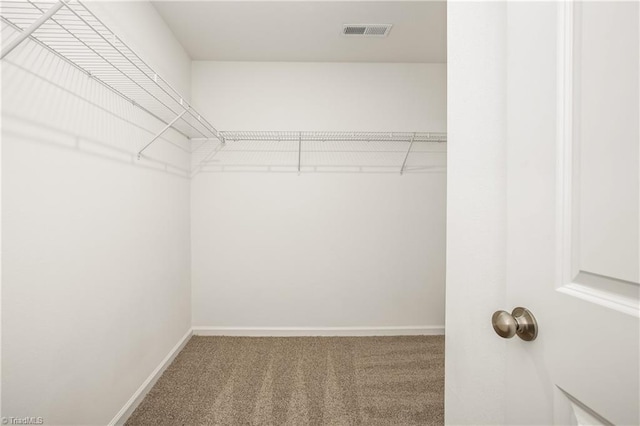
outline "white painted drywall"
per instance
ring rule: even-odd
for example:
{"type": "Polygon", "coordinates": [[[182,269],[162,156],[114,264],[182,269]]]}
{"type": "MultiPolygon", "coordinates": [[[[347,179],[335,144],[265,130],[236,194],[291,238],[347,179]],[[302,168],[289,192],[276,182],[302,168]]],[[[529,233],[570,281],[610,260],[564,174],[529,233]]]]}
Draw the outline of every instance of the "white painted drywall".
{"type": "MultiPolygon", "coordinates": [[[[444,318],[445,215],[446,180],[444,166],[436,172],[411,174],[321,173],[198,173],[192,179],[192,256],[193,324],[197,327],[373,327],[442,326],[444,318]]],[[[446,131],[446,67],[441,64],[379,64],[235,63],[193,62],[192,99],[205,115],[214,117],[221,130],[303,130],[446,131]]],[[[444,154],[433,154],[445,166],[444,154]]]]}
{"type": "MultiPolygon", "coordinates": [[[[18,48],[2,62],[2,225],[3,229],[2,308],[2,415],[9,417],[41,416],[47,424],[105,424],[111,421],[190,327],[189,160],[186,140],[171,133],[148,150],[150,159],[139,163],[134,154],[162,126],[155,120],[57,58],[31,43],[18,48]]],[[[144,57],[167,71],[180,89],[189,88],[189,61],[177,43],[150,46],[149,40],[167,40],[172,36],[150,4],[128,2],[100,7],[118,17],[123,38],[145,47],[144,57]]]]}
{"type": "Polygon", "coordinates": [[[448,8],[448,136],[447,253],[445,403],[445,423],[454,425],[473,424],[505,424],[505,341],[496,337],[491,325],[491,316],[494,310],[512,308],[505,306],[506,236],[506,4],[485,2],[449,2],[448,8]]]}
{"type": "Polygon", "coordinates": [[[192,100],[205,116],[215,117],[215,125],[221,130],[285,130],[342,131],[413,131],[446,132],[446,64],[340,63],[224,62],[194,61],[192,65],[192,100]]]}

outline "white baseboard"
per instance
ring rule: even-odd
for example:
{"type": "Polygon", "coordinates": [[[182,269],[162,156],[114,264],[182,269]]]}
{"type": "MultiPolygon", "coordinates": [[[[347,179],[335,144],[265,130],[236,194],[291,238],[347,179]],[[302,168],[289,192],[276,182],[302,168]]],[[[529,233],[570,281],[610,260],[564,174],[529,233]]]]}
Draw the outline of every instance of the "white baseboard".
{"type": "Polygon", "coordinates": [[[192,334],[200,336],[253,336],[257,337],[266,336],[284,337],[289,336],[390,336],[413,335],[444,335],[445,331],[444,326],[391,326],[369,327],[222,327],[194,326],[192,334]]]}
{"type": "Polygon", "coordinates": [[[165,370],[184,347],[193,334],[192,329],[189,329],[185,335],[180,340],[170,351],[166,357],[162,360],[158,366],[149,376],[111,421],[108,426],[124,424],[157,381],[165,370]]]}

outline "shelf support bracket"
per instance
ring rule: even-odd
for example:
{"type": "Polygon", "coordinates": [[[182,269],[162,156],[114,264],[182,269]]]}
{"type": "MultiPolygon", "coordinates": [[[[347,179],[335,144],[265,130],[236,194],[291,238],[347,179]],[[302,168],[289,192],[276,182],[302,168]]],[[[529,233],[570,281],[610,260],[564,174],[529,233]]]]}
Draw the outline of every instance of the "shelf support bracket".
{"type": "Polygon", "coordinates": [[[60,0],[53,5],[42,15],[27,28],[24,30],[4,48],[2,50],[0,54],[0,60],[4,58],[7,55],[25,40],[45,22],[53,16],[64,4],[62,0],[60,0]]]}
{"type": "Polygon", "coordinates": [[[301,133],[300,131],[298,137],[299,135],[298,142],[299,142],[298,149],[298,165],[297,170],[299,175],[301,171],[301,148],[302,138],[301,133]]]}
{"type": "Polygon", "coordinates": [[[140,160],[143,152],[144,151],[154,142],[160,137],[180,119],[188,110],[188,108],[184,110],[170,122],[159,132],[153,137],[151,141],[140,150],[137,155],[138,160],[140,160]]]}
{"type": "Polygon", "coordinates": [[[414,142],[415,137],[415,133],[413,133],[413,134],[411,137],[410,143],[403,162],[402,165],[400,172],[400,175],[403,175],[404,170],[413,144],[414,142]]]}

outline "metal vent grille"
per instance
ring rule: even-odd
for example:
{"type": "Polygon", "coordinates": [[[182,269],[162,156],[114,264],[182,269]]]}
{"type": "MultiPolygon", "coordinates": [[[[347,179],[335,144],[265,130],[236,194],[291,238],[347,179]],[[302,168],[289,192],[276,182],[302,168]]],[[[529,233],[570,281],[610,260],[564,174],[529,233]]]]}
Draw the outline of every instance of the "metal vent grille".
{"type": "Polygon", "coordinates": [[[364,35],[367,29],[367,27],[363,26],[345,26],[343,32],[346,35],[364,35]]]}
{"type": "Polygon", "coordinates": [[[342,34],[348,36],[366,36],[383,37],[388,35],[393,24],[344,24],[342,34]]]}

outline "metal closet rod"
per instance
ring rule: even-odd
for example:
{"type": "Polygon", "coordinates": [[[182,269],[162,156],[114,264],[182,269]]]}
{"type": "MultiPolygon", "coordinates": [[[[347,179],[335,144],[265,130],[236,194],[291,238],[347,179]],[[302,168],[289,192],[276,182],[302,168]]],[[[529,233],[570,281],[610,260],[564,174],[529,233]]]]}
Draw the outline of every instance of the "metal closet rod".
{"type": "Polygon", "coordinates": [[[98,18],[79,1],[74,2],[81,11],[76,11],[70,0],[59,0],[46,10],[31,0],[27,0],[18,7],[3,7],[2,21],[21,32],[0,51],[0,59],[3,59],[25,40],[30,38],[114,92],[162,122],[165,126],[138,154],[138,158],[146,148],[171,127],[189,139],[195,134],[206,138],[208,134],[224,142],[216,128],[189,105],[172,85],[156,73],[149,65],[124,43],[98,18]],[[16,22],[27,22],[36,14],[40,15],[23,30],[16,22]],[[187,126],[187,130],[182,130],[178,125],[180,120],[187,126]],[[170,106],[167,101],[175,106],[170,106]]]}

